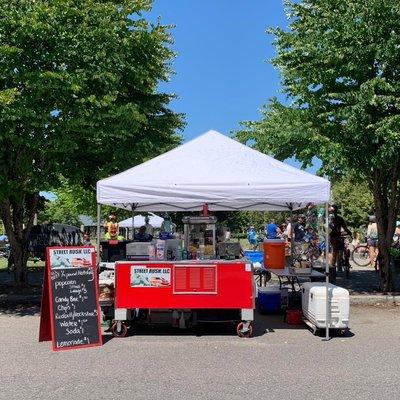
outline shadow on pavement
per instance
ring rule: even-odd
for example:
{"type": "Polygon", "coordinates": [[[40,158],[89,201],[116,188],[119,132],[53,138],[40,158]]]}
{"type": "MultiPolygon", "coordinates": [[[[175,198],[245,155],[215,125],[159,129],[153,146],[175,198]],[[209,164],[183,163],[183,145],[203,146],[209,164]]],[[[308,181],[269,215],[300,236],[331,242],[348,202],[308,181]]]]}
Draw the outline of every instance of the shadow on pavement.
{"type": "MultiPolygon", "coordinates": [[[[127,336],[196,336],[194,337],[220,336],[237,337],[236,329],[237,323],[227,322],[221,322],[219,323],[203,323],[196,327],[185,329],[174,328],[166,325],[155,325],[135,324],[131,325],[127,336]]],[[[253,337],[261,337],[267,334],[273,333],[279,330],[306,330],[307,328],[304,324],[298,325],[290,325],[284,322],[284,314],[260,314],[255,311],[255,318],[253,326],[253,337]]],[[[108,343],[113,337],[109,332],[105,332],[103,336],[103,344],[108,343]]],[[[113,338],[117,340],[120,338],[113,338]]]]}
{"type": "Polygon", "coordinates": [[[31,302],[26,302],[20,303],[16,302],[9,303],[11,302],[0,302],[0,315],[6,315],[19,317],[28,316],[40,315],[40,301],[33,301],[31,302]]]}
{"type": "MultiPolygon", "coordinates": [[[[28,269],[27,277],[28,285],[33,286],[41,286],[43,282],[44,268],[35,268],[33,271],[28,269]]],[[[4,270],[0,272],[0,285],[3,286],[13,286],[14,280],[13,274],[12,273],[10,274],[4,270]]]]}
{"type": "MultiPolygon", "coordinates": [[[[345,288],[349,290],[350,294],[369,295],[379,295],[383,293],[379,291],[379,279],[378,275],[374,269],[366,267],[365,268],[352,266],[354,267],[350,271],[349,279],[346,279],[343,272],[338,272],[337,277],[336,285],[345,288]]],[[[400,275],[396,275],[394,278],[394,286],[397,291],[390,293],[393,295],[399,295],[400,281],[400,275]]]]}
{"type": "MultiPolygon", "coordinates": [[[[343,331],[339,330],[334,330],[330,329],[329,333],[331,340],[336,339],[348,339],[352,338],[357,335],[349,329],[343,331]]],[[[320,338],[324,338],[325,336],[325,329],[320,329],[322,330],[318,330],[315,336],[320,338]]],[[[312,334],[311,329],[310,332],[312,334]]]]}

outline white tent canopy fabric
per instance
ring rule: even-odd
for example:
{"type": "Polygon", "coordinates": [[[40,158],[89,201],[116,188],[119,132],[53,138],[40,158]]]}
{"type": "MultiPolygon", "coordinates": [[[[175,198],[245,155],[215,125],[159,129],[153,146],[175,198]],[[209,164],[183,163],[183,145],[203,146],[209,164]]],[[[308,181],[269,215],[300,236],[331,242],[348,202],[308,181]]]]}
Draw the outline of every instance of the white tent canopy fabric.
{"type": "Polygon", "coordinates": [[[202,135],[172,150],[146,162],[118,174],[97,182],[97,203],[139,211],[198,211],[207,202],[211,211],[260,210],[258,211],[298,209],[305,207],[309,202],[322,203],[328,202],[330,197],[330,181],[288,165],[215,131],[208,131],[202,135]]]}
{"type": "MultiPolygon", "coordinates": [[[[164,220],[163,218],[159,216],[152,213],[149,213],[149,223],[155,228],[160,228],[164,220]]],[[[133,220],[134,224],[134,228],[139,228],[144,225],[145,225],[145,216],[141,215],[135,215],[133,220]]],[[[129,218],[119,222],[119,227],[124,228],[132,228],[132,218],[129,218]]]]}

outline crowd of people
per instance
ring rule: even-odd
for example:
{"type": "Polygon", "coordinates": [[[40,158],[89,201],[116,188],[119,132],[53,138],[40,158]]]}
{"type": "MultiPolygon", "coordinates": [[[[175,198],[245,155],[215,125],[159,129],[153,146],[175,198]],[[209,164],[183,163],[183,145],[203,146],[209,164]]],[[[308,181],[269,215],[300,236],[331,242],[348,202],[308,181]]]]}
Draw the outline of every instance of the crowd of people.
{"type": "MultiPolygon", "coordinates": [[[[309,203],[304,214],[297,215],[291,219],[287,219],[285,223],[277,224],[275,219],[271,219],[265,226],[263,232],[257,231],[254,226],[250,226],[247,233],[248,241],[253,250],[257,249],[258,243],[266,239],[281,239],[286,241],[287,256],[292,254],[294,260],[299,259],[306,259],[312,262],[319,258],[324,258],[326,246],[325,209],[309,203]]],[[[334,204],[329,207],[329,216],[328,227],[330,261],[331,267],[335,267],[342,268],[339,259],[346,250],[345,241],[352,244],[354,247],[360,244],[360,234],[356,232],[351,232],[346,223],[344,218],[340,215],[337,205],[334,204]]],[[[371,217],[366,232],[365,238],[369,246],[371,263],[375,262],[378,252],[378,247],[377,242],[378,236],[377,225],[374,217],[371,217]]],[[[400,223],[398,223],[398,229],[400,234],[400,223]]]]}
{"type": "Polygon", "coordinates": [[[323,227],[323,218],[324,214],[323,210],[318,210],[316,206],[310,203],[307,208],[306,214],[301,214],[296,216],[292,219],[288,218],[285,222],[279,225],[277,224],[275,219],[271,219],[266,225],[263,232],[257,232],[254,226],[250,226],[247,234],[248,240],[254,251],[257,247],[259,242],[263,241],[263,239],[282,239],[289,243],[290,243],[293,235],[293,240],[296,245],[303,242],[315,244],[319,237],[319,226],[323,227]]]}
{"type": "MultiPolygon", "coordinates": [[[[325,214],[325,208],[317,208],[314,204],[310,203],[307,207],[305,214],[294,216],[292,220],[286,219],[285,223],[277,224],[276,219],[270,219],[263,229],[257,232],[254,226],[250,226],[247,232],[247,236],[250,247],[254,250],[258,249],[258,244],[265,239],[281,239],[286,241],[287,255],[293,255],[292,259],[306,258],[312,262],[319,258],[325,258],[326,241],[325,214]],[[292,235],[293,237],[293,247],[292,244],[292,235]]],[[[368,223],[363,230],[361,229],[351,231],[347,225],[345,220],[339,213],[337,205],[333,204],[329,208],[328,230],[329,242],[329,260],[331,268],[341,270],[345,254],[349,258],[350,250],[360,245],[366,243],[368,247],[370,265],[375,265],[378,257],[378,229],[375,216],[370,216],[368,223]]],[[[396,221],[396,227],[393,240],[394,246],[400,247],[400,221],[396,221]]]]}

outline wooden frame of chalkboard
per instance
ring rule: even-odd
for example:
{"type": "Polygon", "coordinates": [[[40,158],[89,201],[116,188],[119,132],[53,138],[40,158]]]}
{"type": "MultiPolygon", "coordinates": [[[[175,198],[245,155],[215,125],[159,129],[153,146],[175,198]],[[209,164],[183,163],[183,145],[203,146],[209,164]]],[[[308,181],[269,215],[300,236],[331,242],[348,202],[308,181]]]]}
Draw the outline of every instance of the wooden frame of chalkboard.
{"type": "Polygon", "coordinates": [[[48,286],[51,335],[53,351],[58,351],[87,347],[102,346],[101,323],[100,319],[101,313],[98,297],[98,279],[96,265],[96,255],[94,246],[69,246],[67,247],[47,247],[46,252],[46,269],[48,286]]]}

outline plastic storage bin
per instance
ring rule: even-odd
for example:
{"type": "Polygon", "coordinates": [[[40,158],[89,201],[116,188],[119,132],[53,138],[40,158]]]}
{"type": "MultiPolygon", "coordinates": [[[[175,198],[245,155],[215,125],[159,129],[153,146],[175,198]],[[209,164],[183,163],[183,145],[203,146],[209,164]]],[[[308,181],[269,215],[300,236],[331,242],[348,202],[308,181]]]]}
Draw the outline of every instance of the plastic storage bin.
{"type": "Polygon", "coordinates": [[[271,286],[262,287],[258,287],[257,308],[259,312],[264,313],[278,313],[281,309],[281,292],[279,286],[275,286],[271,285],[271,286]]]}
{"type": "Polygon", "coordinates": [[[285,268],[285,241],[278,239],[265,239],[263,243],[264,257],[264,267],[272,269],[281,269],[285,268]]]}
{"type": "MultiPolygon", "coordinates": [[[[304,317],[309,321],[317,328],[326,328],[326,290],[325,283],[319,282],[308,282],[302,284],[302,308],[304,317]]],[[[349,320],[349,293],[346,289],[330,284],[328,286],[331,308],[331,312],[329,328],[336,329],[344,329],[348,328],[349,320]]]]}

